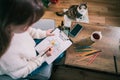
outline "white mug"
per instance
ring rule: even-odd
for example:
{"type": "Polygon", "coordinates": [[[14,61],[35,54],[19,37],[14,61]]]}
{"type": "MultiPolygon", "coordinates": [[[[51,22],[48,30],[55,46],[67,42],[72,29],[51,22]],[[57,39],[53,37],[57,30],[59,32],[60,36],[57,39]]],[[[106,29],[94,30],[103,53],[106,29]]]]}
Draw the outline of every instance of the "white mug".
{"type": "Polygon", "coordinates": [[[91,35],[91,40],[93,41],[97,41],[102,39],[102,36],[101,31],[94,31],[91,35]]]}

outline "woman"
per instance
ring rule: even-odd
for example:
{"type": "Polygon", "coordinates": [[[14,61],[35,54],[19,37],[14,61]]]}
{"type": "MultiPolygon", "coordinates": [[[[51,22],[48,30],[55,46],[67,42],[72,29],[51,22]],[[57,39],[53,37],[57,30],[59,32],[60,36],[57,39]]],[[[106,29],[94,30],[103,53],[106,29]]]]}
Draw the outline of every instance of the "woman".
{"type": "MultiPolygon", "coordinates": [[[[51,30],[43,31],[39,29],[37,30],[31,27],[30,26],[37,21],[43,16],[44,12],[43,6],[40,0],[0,0],[0,75],[6,75],[10,76],[14,79],[29,77],[31,76],[32,72],[33,72],[37,69],[44,63],[45,59],[46,56],[50,56],[52,54],[53,50],[52,46],[50,50],[50,51],[47,52],[46,55],[42,56],[42,57],[38,55],[38,57],[34,46],[35,48],[35,43],[33,39],[34,38],[39,38],[37,39],[43,38],[47,36],[51,36],[54,34],[51,34],[51,30]]],[[[46,68],[48,69],[50,65],[46,65],[48,66],[44,68],[46,68]]],[[[48,78],[50,77],[48,76],[47,76],[48,78]]],[[[32,76],[34,76],[33,74],[32,76]]]]}

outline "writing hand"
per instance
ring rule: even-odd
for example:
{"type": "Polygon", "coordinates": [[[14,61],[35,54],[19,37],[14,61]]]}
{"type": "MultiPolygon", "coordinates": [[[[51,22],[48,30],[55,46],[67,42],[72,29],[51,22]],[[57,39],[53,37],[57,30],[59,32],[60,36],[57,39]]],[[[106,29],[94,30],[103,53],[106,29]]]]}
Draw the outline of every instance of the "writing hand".
{"type": "Polygon", "coordinates": [[[53,47],[49,46],[51,47],[48,47],[47,51],[45,53],[48,57],[52,55],[53,51],[53,47]]]}

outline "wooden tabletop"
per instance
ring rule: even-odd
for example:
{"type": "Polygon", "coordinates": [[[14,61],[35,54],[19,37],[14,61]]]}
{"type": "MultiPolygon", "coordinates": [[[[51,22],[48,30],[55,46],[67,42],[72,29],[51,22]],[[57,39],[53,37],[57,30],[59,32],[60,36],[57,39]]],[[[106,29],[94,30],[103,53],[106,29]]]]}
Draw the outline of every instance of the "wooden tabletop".
{"type": "Polygon", "coordinates": [[[115,73],[115,69],[113,56],[115,55],[117,60],[117,66],[119,74],[120,72],[120,53],[119,49],[120,41],[120,27],[105,26],[101,26],[92,24],[87,24],[79,23],[84,27],[83,29],[79,34],[79,35],[74,38],[70,38],[74,41],[72,42],[76,42],[84,38],[86,38],[90,36],[92,32],[97,31],[101,31],[103,36],[101,40],[94,43],[91,47],[98,50],[99,50],[103,51],[99,53],[99,54],[91,64],[89,64],[89,60],[91,59],[88,58],[84,60],[81,60],[81,57],[77,56],[82,53],[78,52],[76,52],[74,48],[76,46],[72,45],[67,51],[65,62],[65,64],[68,65],[72,66],[85,68],[101,71],[113,73],[115,73]]]}

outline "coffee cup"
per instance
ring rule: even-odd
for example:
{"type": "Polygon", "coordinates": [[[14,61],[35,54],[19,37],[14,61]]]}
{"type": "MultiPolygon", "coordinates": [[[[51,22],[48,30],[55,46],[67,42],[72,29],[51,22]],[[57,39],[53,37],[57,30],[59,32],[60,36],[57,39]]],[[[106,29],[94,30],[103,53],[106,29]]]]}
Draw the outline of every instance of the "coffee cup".
{"type": "Polygon", "coordinates": [[[94,41],[94,42],[102,39],[102,36],[101,31],[94,31],[91,35],[91,40],[94,41]]]}

